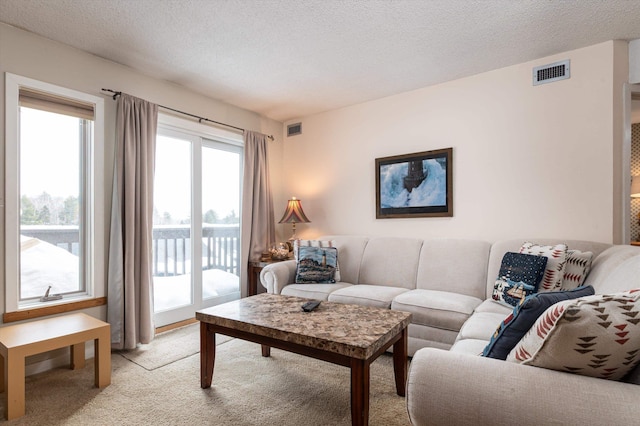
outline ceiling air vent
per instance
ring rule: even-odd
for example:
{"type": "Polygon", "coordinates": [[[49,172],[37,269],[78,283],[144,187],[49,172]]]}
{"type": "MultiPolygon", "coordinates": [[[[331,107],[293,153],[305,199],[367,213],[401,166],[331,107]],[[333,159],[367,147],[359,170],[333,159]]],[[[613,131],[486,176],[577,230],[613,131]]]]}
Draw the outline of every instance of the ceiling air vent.
{"type": "Polygon", "coordinates": [[[287,135],[288,137],[298,135],[302,133],[302,128],[301,123],[297,123],[293,124],[287,125],[287,135]]]}
{"type": "Polygon", "coordinates": [[[533,86],[538,85],[571,78],[570,77],[570,60],[566,60],[542,66],[533,68],[533,86]]]}

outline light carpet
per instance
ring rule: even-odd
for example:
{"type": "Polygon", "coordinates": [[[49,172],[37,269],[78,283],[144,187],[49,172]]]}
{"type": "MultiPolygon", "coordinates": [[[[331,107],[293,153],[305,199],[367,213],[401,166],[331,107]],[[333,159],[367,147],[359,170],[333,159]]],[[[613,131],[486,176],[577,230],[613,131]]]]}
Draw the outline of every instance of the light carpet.
{"type": "MultiPolygon", "coordinates": [[[[150,344],[141,345],[134,350],[118,351],[119,354],[149,371],[159,368],[179,360],[193,355],[199,353],[200,347],[200,343],[199,339],[200,335],[200,324],[196,323],[159,334],[154,338],[150,344]]],[[[231,339],[231,337],[220,335],[216,335],[216,343],[221,344],[231,339]]]]}
{"type": "MultiPolygon", "coordinates": [[[[213,384],[210,389],[200,389],[200,356],[195,354],[150,371],[116,353],[112,354],[112,384],[104,389],[93,388],[94,374],[93,363],[90,359],[84,369],[72,371],[63,367],[26,378],[26,416],[6,424],[13,425],[216,425],[224,426],[265,425],[350,425],[350,369],[272,348],[272,357],[262,358],[259,345],[237,339],[233,339],[217,346],[213,384]]],[[[371,367],[370,425],[403,426],[409,424],[404,398],[396,395],[391,354],[383,354],[371,367]]],[[[4,417],[4,405],[1,405],[0,415],[4,417]]]]}

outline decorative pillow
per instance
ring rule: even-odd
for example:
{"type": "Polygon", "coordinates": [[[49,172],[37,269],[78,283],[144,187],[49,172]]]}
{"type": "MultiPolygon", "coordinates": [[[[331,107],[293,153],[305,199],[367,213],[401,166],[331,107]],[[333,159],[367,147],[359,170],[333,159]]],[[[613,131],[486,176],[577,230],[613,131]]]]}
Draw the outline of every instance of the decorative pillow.
{"type": "MultiPolygon", "coordinates": [[[[298,259],[298,251],[299,247],[335,247],[333,240],[301,240],[295,239],[293,247],[295,261],[299,260],[298,259]]],[[[334,277],[335,281],[341,281],[339,262],[336,265],[336,269],[334,277]]]]}
{"type": "Polygon", "coordinates": [[[528,295],[536,292],[543,275],[548,258],[532,255],[507,252],[503,257],[497,280],[495,282],[492,299],[504,304],[511,306],[515,306],[528,295]]]}
{"type": "Polygon", "coordinates": [[[548,260],[542,281],[538,289],[539,292],[560,290],[561,289],[568,248],[566,244],[558,244],[554,246],[543,246],[527,242],[521,246],[519,252],[521,253],[547,257],[548,260]]]}
{"type": "Polygon", "coordinates": [[[313,283],[335,283],[335,274],[337,262],[337,249],[333,247],[299,247],[295,282],[304,284],[313,283]]]}
{"type": "Polygon", "coordinates": [[[513,311],[499,326],[494,333],[489,343],[485,348],[482,356],[505,360],[509,353],[529,330],[538,318],[541,315],[552,305],[561,301],[593,295],[595,289],[591,286],[584,286],[568,291],[537,293],[527,297],[522,303],[515,307],[513,311]]]}
{"type": "Polygon", "coordinates": [[[583,252],[576,250],[568,250],[561,289],[564,290],[570,290],[580,286],[583,284],[591,268],[593,253],[591,252],[583,252]]]}
{"type": "Polygon", "coordinates": [[[517,282],[508,279],[500,278],[495,281],[492,299],[506,305],[512,306],[516,306],[522,302],[529,295],[534,294],[536,290],[535,286],[527,284],[523,281],[517,282]]]}
{"type": "Polygon", "coordinates": [[[640,361],[640,288],[610,295],[596,295],[560,302],[547,309],[507,357],[508,361],[607,379],[618,380],[634,368],[640,361]]]}

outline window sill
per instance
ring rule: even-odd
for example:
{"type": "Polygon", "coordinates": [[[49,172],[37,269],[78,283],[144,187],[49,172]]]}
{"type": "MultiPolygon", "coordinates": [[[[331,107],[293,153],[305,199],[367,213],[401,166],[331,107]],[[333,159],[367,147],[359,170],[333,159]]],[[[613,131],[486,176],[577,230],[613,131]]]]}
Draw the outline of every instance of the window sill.
{"type": "Polygon", "coordinates": [[[62,313],[68,312],[100,306],[107,304],[107,298],[104,297],[89,299],[40,307],[31,307],[26,309],[13,312],[7,312],[3,314],[3,323],[7,323],[42,317],[62,313]]]}

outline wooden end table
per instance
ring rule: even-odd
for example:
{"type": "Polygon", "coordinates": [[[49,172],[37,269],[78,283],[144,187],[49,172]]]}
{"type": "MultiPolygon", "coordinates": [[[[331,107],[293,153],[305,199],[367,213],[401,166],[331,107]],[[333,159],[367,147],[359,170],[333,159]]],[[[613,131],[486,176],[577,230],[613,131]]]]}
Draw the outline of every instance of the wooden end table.
{"type": "Polygon", "coordinates": [[[94,340],[95,350],[95,386],[101,388],[108,386],[111,380],[111,360],[110,325],[102,321],[83,313],[76,313],[30,322],[0,327],[0,391],[4,390],[5,408],[5,416],[8,421],[25,415],[25,357],[68,346],[70,347],[70,369],[82,369],[85,364],[85,341],[94,340]]]}
{"type": "Polygon", "coordinates": [[[290,260],[289,258],[284,260],[279,260],[257,261],[249,261],[248,270],[248,296],[253,296],[257,294],[258,286],[260,279],[260,273],[263,268],[273,263],[278,263],[283,261],[290,260]]]}
{"type": "Polygon", "coordinates": [[[218,333],[262,344],[262,356],[269,356],[272,347],[349,367],[351,371],[351,413],[353,425],[367,425],[369,415],[370,366],[374,360],[392,346],[396,393],[404,397],[407,377],[407,327],[410,321],[411,313],[363,306],[324,302],[315,310],[309,313],[301,311],[301,305],[310,299],[262,293],[258,295],[223,304],[196,312],[196,317],[200,322],[201,388],[209,388],[212,384],[215,356],[215,334],[218,333]]]}

